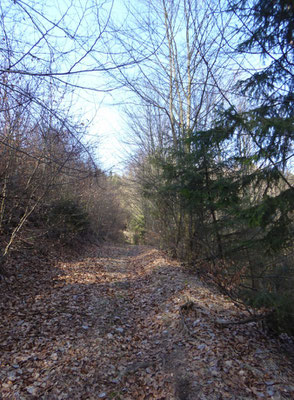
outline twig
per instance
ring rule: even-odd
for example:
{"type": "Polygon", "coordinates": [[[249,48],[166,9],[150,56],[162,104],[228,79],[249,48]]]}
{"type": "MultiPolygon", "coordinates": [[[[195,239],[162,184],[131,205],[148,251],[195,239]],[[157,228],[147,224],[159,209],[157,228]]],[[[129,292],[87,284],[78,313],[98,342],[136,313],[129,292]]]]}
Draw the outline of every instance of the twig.
{"type": "Polygon", "coordinates": [[[215,324],[222,327],[233,325],[240,325],[258,321],[262,320],[266,318],[274,312],[270,312],[270,313],[260,315],[246,318],[246,319],[241,320],[237,321],[230,321],[219,319],[215,321],[215,324]]]}

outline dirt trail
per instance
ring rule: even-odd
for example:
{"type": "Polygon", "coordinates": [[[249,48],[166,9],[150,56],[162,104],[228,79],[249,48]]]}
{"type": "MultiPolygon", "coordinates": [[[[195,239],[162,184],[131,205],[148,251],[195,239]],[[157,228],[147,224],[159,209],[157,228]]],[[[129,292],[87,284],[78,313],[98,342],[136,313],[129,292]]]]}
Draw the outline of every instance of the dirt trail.
{"type": "Polygon", "coordinates": [[[281,351],[278,342],[265,336],[254,323],[220,329],[215,323],[216,318],[237,319],[241,312],[229,301],[183,270],[177,262],[169,260],[157,250],[138,246],[115,246],[109,245],[99,249],[95,248],[87,257],[67,263],[60,263],[53,268],[32,271],[9,284],[9,294],[6,283],[2,283],[1,311],[3,324],[0,329],[1,393],[3,399],[118,399],[123,400],[164,399],[168,400],[275,399],[294,399],[294,373],[290,362],[281,351]]]}

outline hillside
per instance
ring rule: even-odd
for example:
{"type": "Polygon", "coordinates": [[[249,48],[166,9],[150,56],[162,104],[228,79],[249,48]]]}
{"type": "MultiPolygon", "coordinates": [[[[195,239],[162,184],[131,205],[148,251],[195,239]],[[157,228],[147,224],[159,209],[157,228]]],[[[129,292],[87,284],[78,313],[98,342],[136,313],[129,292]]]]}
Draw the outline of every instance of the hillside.
{"type": "Polygon", "coordinates": [[[154,249],[142,246],[122,246],[106,245],[102,247],[92,246],[83,257],[74,252],[66,262],[60,262],[57,258],[45,261],[35,257],[21,267],[21,272],[1,282],[1,370],[0,374],[2,399],[118,399],[124,400],[163,399],[171,400],[262,399],[294,399],[294,371],[281,343],[274,339],[267,337],[256,323],[221,327],[216,324],[217,319],[236,320],[244,318],[242,312],[227,299],[182,268],[180,264],[154,249]]]}

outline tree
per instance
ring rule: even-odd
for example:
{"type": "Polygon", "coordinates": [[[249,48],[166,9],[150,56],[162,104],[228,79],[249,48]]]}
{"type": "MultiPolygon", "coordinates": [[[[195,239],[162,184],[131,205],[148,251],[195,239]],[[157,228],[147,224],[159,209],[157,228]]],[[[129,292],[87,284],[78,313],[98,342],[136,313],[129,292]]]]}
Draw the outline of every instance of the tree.
{"type": "Polygon", "coordinates": [[[116,89],[98,75],[114,69],[132,65],[137,62],[125,51],[106,53],[106,44],[114,43],[118,29],[110,30],[110,22],[114,6],[114,1],[88,0],[82,3],[74,0],[59,2],[35,1],[31,2],[3,0],[0,5],[0,36],[1,40],[0,53],[1,57],[0,66],[0,150],[1,154],[0,173],[0,213],[1,255],[5,258],[26,224],[30,222],[37,211],[45,216],[51,204],[65,197],[68,210],[82,206],[73,193],[76,184],[88,178],[94,180],[103,175],[102,171],[97,167],[93,151],[85,144],[84,137],[88,129],[84,123],[73,117],[72,100],[81,89],[105,92],[116,89]],[[70,184],[72,193],[68,195],[70,184]]]}
{"type": "Polygon", "coordinates": [[[241,112],[234,107],[224,113],[222,119],[222,129],[227,131],[228,135],[250,135],[254,145],[252,153],[243,158],[242,163],[254,162],[257,167],[251,175],[252,180],[247,175],[247,182],[252,182],[260,173],[266,182],[263,200],[264,209],[259,205],[260,223],[265,229],[271,225],[272,229],[267,233],[268,240],[272,242],[272,247],[277,249],[289,240],[289,233],[286,225],[290,224],[289,216],[293,209],[294,188],[286,175],[287,167],[293,155],[294,124],[293,63],[294,58],[293,37],[293,22],[294,10],[293,5],[290,1],[267,2],[261,0],[252,2],[244,1],[236,3],[230,3],[230,12],[237,16],[240,23],[239,31],[244,39],[236,49],[240,53],[258,54],[264,59],[265,67],[237,83],[242,95],[250,96],[251,101],[247,111],[241,112]],[[282,180],[286,185],[284,189],[275,199],[268,199],[270,185],[276,184],[278,180],[282,180]],[[275,237],[279,231],[280,245],[275,237]]]}
{"type": "MultiPolygon", "coordinates": [[[[146,2],[142,0],[140,4],[142,11],[139,17],[136,10],[130,9],[128,18],[130,26],[127,34],[129,39],[122,44],[136,60],[144,52],[152,55],[133,69],[117,70],[114,76],[120,84],[124,85],[135,95],[130,98],[137,106],[139,97],[139,109],[137,113],[141,113],[140,106],[143,104],[148,112],[157,114],[156,118],[160,118],[166,121],[165,131],[160,134],[165,136],[165,145],[170,145],[176,148],[179,139],[189,137],[189,133],[199,126],[204,127],[214,106],[222,101],[221,87],[224,91],[230,86],[230,78],[224,69],[228,66],[229,58],[225,56],[224,49],[225,45],[224,36],[230,21],[226,18],[218,18],[219,26],[223,31],[223,35],[219,35],[214,22],[218,7],[218,2],[208,2],[204,0],[196,3],[189,0],[179,1],[154,0],[146,2]],[[131,29],[137,36],[129,36],[131,29]]],[[[136,113],[132,105],[131,112],[136,113]]]]}
{"type": "Polygon", "coordinates": [[[137,172],[138,183],[141,187],[141,194],[148,195],[148,215],[145,215],[145,224],[152,226],[157,226],[162,236],[166,236],[166,242],[173,243],[174,252],[194,234],[194,224],[192,214],[185,211],[177,192],[161,190],[166,182],[162,169],[165,164],[172,162],[176,168],[182,161],[182,157],[177,159],[182,152],[189,154],[191,143],[190,139],[196,129],[204,129],[210,125],[215,107],[222,102],[223,97],[222,90],[226,92],[230,86],[234,76],[226,74],[230,59],[225,53],[225,33],[229,27],[229,18],[220,16],[218,2],[201,1],[196,3],[189,0],[176,1],[155,0],[147,4],[142,1],[143,11],[139,21],[137,14],[135,23],[137,39],[134,37],[130,45],[135,53],[134,43],[145,41],[149,46],[148,51],[155,54],[134,70],[121,71],[119,82],[123,83],[133,92],[135,107],[132,105],[127,111],[133,141],[138,145],[137,172]],[[224,35],[219,35],[214,19],[217,19],[224,35]],[[157,218],[160,222],[156,223],[157,218]]]}
{"type": "MultiPolygon", "coordinates": [[[[276,326],[290,330],[286,320],[292,317],[293,312],[283,292],[292,299],[287,281],[293,282],[293,219],[294,195],[291,165],[293,154],[293,6],[290,1],[266,2],[261,0],[219,2],[220,8],[204,7],[197,17],[190,3],[164,2],[151,3],[158,16],[163,15],[161,27],[165,27],[164,37],[166,41],[153,64],[151,75],[148,75],[148,63],[142,66],[135,80],[128,79],[127,83],[146,105],[144,112],[132,112],[133,129],[141,145],[138,160],[137,178],[140,184],[140,193],[149,203],[148,213],[159,225],[166,244],[178,255],[199,261],[211,261],[223,280],[228,282],[235,295],[250,299],[257,305],[274,306],[276,326]],[[228,91],[224,87],[219,66],[237,65],[241,57],[242,63],[237,84],[228,91]],[[203,15],[213,20],[215,30],[208,30],[203,15]],[[235,27],[223,30],[222,18],[235,27]],[[181,36],[181,26],[188,27],[188,37],[181,36]],[[206,45],[216,38],[215,47],[209,52],[206,45]],[[280,270],[286,275],[286,280],[277,279],[280,270]],[[203,86],[198,86],[197,72],[201,78],[203,86]],[[191,43],[191,51],[180,53],[191,43]],[[185,25],[177,24],[180,14],[185,25]],[[187,54],[192,56],[189,68],[187,54]],[[245,286],[231,285],[233,281],[245,286]],[[156,75],[161,76],[157,84],[156,75]],[[187,16],[185,10],[192,11],[187,16]],[[203,72],[207,71],[207,81],[203,72]]],[[[145,25],[156,38],[160,36],[150,18],[145,25]]]]}
{"type": "Polygon", "coordinates": [[[91,84],[76,80],[82,75],[103,72],[131,65],[139,60],[130,59],[128,54],[121,51],[119,55],[105,52],[105,43],[113,42],[114,35],[118,34],[117,28],[111,31],[110,22],[114,6],[113,0],[103,1],[89,0],[82,4],[76,0],[51,3],[45,1],[39,2],[34,1],[29,4],[21,0],[10,1],[4,0],[1,4],[1,30],[2,44],[1,48],[2,60],[0,67],[0,74],[15,75],[19,77],[41,77],[43,82],[51,79],[70,86],[86,88],[90,90],[109,90],[107,86],[102,87],[103,81],[99,80],[96,87],[92,79],[91,84]],[[25,39],[22,35],[26,32],[25,39]]]}
{"type": "MultiPolygon", "coordinates": [[[[239,223],[239,231],[233,232],[237,246],[235,254],[243,264],[249,266],[253,292],[245,292],[251,299],[254,304],[273,307],[275,312],[271,322],[276,330],[285,329],[292,333],[293,313],[290,303],[293,299],[287,282],[293,282],[293,265],[291,265],[291,256],[293,249],[293,224],[294,196],[293,179],[287,170],[293,156],[294,123],[293,94],[293,71],[294,49],[293,45],[294,19],[294,9],[291,1],[282,1],[229,1],[227,11],[232,14],[237,22],[237,33],[242,40],[236,49],[237,54],[251,56],[258,60],[257,55],[263,60],[263,67],[247,73],[237,84],[240,95],[246,97],[246,110],[239,109],[233,104],[227,109],[220,113],[211,132],[236,143],[243,137],[249,137],[252,144],[250,150],[242,154],[234,153],[235,167],[239,173],[235,177],[235,183],[239,182],[238,201],[234,211],[235,221],[239,223]],[[277,277],[282,269],[285,279],[277,285],[277,277]],[[241,257],[242,251],[246,256],[241,257]]],[[[245,273],[244,280],[248,290],[248,277],[245,273]]]]}
{"type": "Polygon", "coordinates": [[[42,109],[54,119],[59,119],[74,136],[75,132],[75,124],[70,124],[70,118],[64,118],[64,112],[68,112],[71,107],[83,90],[107,93],[117,88],[117,84],[111,85],[109,79],[105,79],[105,73],[117,69],[122,69],[138,63],[141,59],[136,59],[121,47],[118,52],[116,43],[119,39],[120,28],[116,27],[111,28],[110,22],[114,11],[114,0],[88,0],[82,3],[75,0],[65,0],[62,4],[58,1],[52,3],[45,0],[40,2],[35,1],[28,3],[21,0],[12,1],[4,0],[0,6],[1,21],[0,26],[1,45],[0,50],[1,57],[0,66],[0,85],[6,95],[13,97],[35,109],[34,113],[38,115],[42,109]],[[108,46],[116,50],[108,52],[108,46]]]}

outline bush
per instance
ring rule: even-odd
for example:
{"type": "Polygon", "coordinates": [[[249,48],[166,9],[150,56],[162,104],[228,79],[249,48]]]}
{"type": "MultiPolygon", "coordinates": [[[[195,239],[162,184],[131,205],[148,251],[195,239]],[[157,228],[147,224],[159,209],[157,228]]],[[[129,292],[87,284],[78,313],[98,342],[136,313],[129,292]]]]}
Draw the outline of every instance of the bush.
{"type": "Polygon", "coordinates": [[[135,245],[143,243],[144,241],[146,231],[145,226],[145,220],[144,215],[140,214],[133,217],[129,224],[129,229],[132,233],[132,240],[135,245]]]}
{"type": "Polygon", "coordinates": [[[273,310],[273,313],[268,316],[266,320],[266,328],[275,333],[286,333],[290,335],[294,336],[294,296],[289,295],[280,293],[273,293],[266,291],[264,291],[257,294],[252,301],[252,305],[258,308],[262,308],[264,307],[273,310]]]}
{"type": "Polygon", "coordinates": [[[294,295],[293,291],[294,279],[293,256],[284,257],[280,263],[280,264],[272,262],[271,268],[264,269],[265,273],[260,275],[255,289],[251,289],[248,287],[239,291],[239,297],[245,301],[249,305],[258,308],[272,310],[272,312],[266,320],[266,328],[272,332],[277,334],[284,333],[294,336],[294,295]]]}
{"type": "Polygon", "coordinates": [[[68,199],[62,199],[53,203],[50,208],[48,215],[47,220],[49,227],[49,234],[51,237],[58,238],[66,242],[85,233],[89,230],[90,225],[88,215],[76,200],[68,199]]]}

